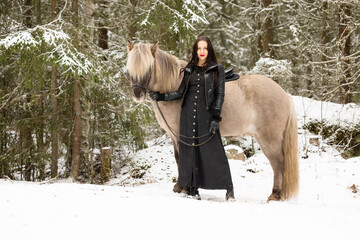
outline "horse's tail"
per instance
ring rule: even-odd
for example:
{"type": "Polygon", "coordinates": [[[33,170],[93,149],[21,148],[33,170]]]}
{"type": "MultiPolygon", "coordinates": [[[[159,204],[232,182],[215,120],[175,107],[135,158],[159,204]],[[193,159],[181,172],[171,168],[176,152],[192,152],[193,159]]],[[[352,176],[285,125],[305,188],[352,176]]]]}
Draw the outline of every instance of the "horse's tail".
{"type": "Polygon", "coordinates": [[[290,105],[290,112],[289,117],[287,121],[285,130],[283,136],[283,141],[282,145],[284,156],[284,168],[282,188],[282,199],[288,199],[296,196],[298,192],[299,188],[299,179],[298,156],[298,138],[297,119],[294,105],[292,100],[289,95],[290,105]]]}

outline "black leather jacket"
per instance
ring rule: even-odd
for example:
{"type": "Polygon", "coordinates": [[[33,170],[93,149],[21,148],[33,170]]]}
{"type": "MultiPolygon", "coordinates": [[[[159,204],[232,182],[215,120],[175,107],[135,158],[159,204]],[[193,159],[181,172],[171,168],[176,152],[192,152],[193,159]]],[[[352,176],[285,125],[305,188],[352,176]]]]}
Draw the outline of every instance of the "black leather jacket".
{"type": "MultiPolygon", "coordinates": [[[[205,91],[207,94],[205,95],[206,109],[209,110],[217,109],[221,112],[224,100],[225,90],[225,78],[224,67],[220,64],[212,63],[207,69],[204,74],[205,78],[205,91]],[[219,85],[215,86],[215,81],[214,81],[216,74],[217,67],[219,70],[218,84],[219,85]]],[[[194,70],[193,66],[190,66],[185,69],[184,74],[183,80],[178,90],[168,93],[164,93],[164,101],[169,101],[178,99],[183,98],[186,94],[189,82],[190,77],[194,70]]]]}

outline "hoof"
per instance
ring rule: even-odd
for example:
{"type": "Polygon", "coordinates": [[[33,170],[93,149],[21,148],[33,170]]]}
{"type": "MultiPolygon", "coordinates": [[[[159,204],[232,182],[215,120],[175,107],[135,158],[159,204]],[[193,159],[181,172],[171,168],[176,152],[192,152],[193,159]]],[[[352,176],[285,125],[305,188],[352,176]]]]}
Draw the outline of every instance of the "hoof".
{"type": "Polygon", "coordinates": [[[177,182],[173,187],[173,191],[176,193],[180,193],[182,190],[183,189],[179,187],[177,182]]]}
{"type": "Polygon", "coordinates": [[[235,199],[234,193],[234,189],[231,189],[227,190],[225,197],[225,200],[228,202],[233,202],[237,201],[235,199]]]}
{"type": "Polygon", "coordinates": [[[199,194],[197,194],[193,196],[191,195],[187,195],[186,198],[190,199],[201,200],[201,198],[199,194]]]}
{"type": "Polygon", "coordinates": [[[227,199],[226,202],[236,202],[236,199],[235,198],[231,198],[231,197],[227,199]]]}
{"type": "Polygon", "coordinates": [[[194,188],[183,188],[182,192],[180,193],[184,193],[185,197],[191,199],[201,200],[201,199],[198,189],[194,188]]]}
{"type": "Polygon", "coordinates": [[[182,191],[181,189],[180,196],[185,198],[186,197],[190,194],[189,193],[186,189],[183,189],[182,191]]]}
{"type": "Polygon", "coordinates": [[[268,198],[267,202],[274,201],[279,201],[283,200],[280,192],[281,191],[273,190],[273,192],[268,198]]]}

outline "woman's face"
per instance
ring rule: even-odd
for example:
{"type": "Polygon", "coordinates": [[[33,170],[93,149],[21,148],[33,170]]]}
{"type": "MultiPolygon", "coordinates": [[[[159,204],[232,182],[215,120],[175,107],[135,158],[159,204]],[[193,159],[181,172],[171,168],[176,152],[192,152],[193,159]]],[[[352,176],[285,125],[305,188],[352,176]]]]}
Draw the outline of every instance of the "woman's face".
{"type": "Polygon", "coordinates": [[[205,62],[208,55],[207,42],[202,40],[198,42],[197,54],[199,59],[199,62],[205,62]]]}

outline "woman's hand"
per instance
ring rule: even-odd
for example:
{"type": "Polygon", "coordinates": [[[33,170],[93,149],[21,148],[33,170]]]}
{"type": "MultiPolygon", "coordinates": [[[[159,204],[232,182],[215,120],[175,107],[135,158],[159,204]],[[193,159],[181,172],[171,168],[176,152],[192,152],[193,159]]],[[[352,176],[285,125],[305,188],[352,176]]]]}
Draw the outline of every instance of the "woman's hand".
{"type": "Polygon", "coordinates": [[[150,98],[155,101],[163,101],[165,97],[164,94],[159,93],[161,92],[155,91],[151,91],[149,94],[150,98]]]}
{"type": "Polygon", "coordinates": [[[220,115],[221,114],[220,110],[216,109],[213,109],[212,112],[212,117],[210,123],[210,127],[209,131],[213,133],[215,133],[219,128],[219,123],[222,119],[220,115]]]}
{"type": "Polygon", "coordinates": [[[219,128],[219,122],[216,120],[211,120],[210,125],[210,127],[209,131],[215,134],[216,132],[219,128]]]}

